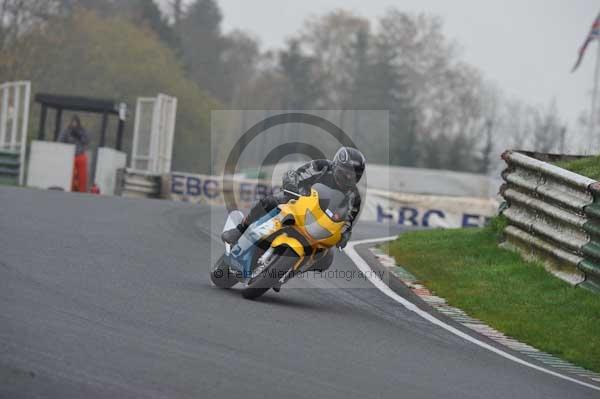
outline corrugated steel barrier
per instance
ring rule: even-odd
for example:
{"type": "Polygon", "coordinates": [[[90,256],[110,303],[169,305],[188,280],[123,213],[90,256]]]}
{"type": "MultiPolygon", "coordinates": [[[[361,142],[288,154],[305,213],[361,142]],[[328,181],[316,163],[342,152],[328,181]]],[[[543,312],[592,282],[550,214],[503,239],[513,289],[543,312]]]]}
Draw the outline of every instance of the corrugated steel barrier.
{"type": "Polygon", "coordinates": [[[584,258],[579,267],[586,275],[593,276],[592,280],[596,290],[600,290],[600,183],[596,182],[590,185],[590,190],[593,196],[594,200],[592,204],[585,207],[585,212],[587,220],[584,225],[584,229],[589,238],[589,242],[585,244],[583,248],[584,258]]]}
{"type": "Polygon", "coordinates": [[[574,284],[581,284],[591,289],[600,290],[600,184],[594,180],[541,161],[515,151],[507,151],[502,156],[508,166],[502,175],[505,183],[500,190],[508,206],[501,212],[509,222],[504,232],[508,242],[526,255],[546,260],[554,274],[574,284]]]}
{"type": "Polygon", "coordinates": [[[20,153],[17,151],[12,151],[0,150],[0,185],[18,185],[19,181],[21,165],[20,158],[20,153]]]}
{"type": "Polygon", "coordinates": [[[161,175],[151,174],[146,172],[129,169],[118,169],[117,174],[116,195],[133,198],[159,198],[161,193],[161,175]]]}

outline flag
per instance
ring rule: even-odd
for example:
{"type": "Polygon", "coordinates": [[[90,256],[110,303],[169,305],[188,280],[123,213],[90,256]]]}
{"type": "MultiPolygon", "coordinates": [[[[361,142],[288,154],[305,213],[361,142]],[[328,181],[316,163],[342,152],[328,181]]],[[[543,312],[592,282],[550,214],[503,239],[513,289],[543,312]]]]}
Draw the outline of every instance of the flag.
{"type": "Polygon", "coordinates": [[[595,40],[600,38],[600,13],[596,18],[591,28],[589,33],[579,51],[578,58],[572,70],[573,72],[578,68],[582,61],[589,43],[595,40]]]}

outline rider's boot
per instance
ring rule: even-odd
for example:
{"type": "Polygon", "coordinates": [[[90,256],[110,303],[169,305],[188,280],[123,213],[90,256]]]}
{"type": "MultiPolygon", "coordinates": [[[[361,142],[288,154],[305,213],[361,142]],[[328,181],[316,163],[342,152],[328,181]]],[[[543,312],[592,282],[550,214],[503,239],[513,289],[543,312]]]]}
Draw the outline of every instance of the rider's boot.
{"type": "Polygon", "coordinates": [[[249,225],[255,222],[272,210],[277,207],[278,204],[287,202],[286,197],[282,196],[271,196],[264,198],[255,204],[241,223],[236,228],[223,232],[221,237],[223,241],[234,246],[245,231],[249,225]]]}
{"type": "Polygon", "coordinates": [[[234,228],[223,232],[221,237],[224,242],[231,245],[235,245],[239,239],[241,237],[248,227],[247,219],[234,228]]]}

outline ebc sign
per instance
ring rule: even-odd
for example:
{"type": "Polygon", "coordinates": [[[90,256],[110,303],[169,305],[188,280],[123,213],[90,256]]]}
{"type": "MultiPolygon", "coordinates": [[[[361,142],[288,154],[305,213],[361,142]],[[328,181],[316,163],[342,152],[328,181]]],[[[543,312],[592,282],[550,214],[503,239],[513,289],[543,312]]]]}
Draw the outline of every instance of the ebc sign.
{"type": "MultiPolygon", "coordinates": [[[[171,174],[170,187],[170,199],[195,203],[217,204],[224,205],[223,196],[222,178],[216,176],[202,175],[195,175],[179,173],[171,174]]],[[[250,206],[257,201],[281,189],[278,187],[274,187],[259,181],[253,180],[241,179],[234,181],[233,188],[235,197],[246,207],[250,206]]]]}
{"type": "Polygon", "coordinates": [[[171,176],[171,194],[174,195],[190,197],[205,197],[211,200],[216,198],[221,194],[222,190],[219,180],[214,177],[208,176],[193,175],[173,174],[171,176]]]}
{"type": "Polygon", "coordinates": [[[427,209],[421,210],[417,208],[404,206],[393,210],[385,210],[381,205],[377,205],[377,222],[382,223],[396,223],[403,226],[428,227],[481,227],[487,224],[491,218],[488,216],[470,213],[465,213],[456,215],[440,209],[427,209]]]}
{"type": "MultiPolygon", "coordinates": [[[[468,227],[477,227],[485,225],[490,218],[497,213],[498,203],[495,199],[459,197],[442,197],[438,196],[396,193],[368,188],[360,220],[419,227],[441,227],[445,228],[468,227]]],[[[203,204],[218,205],[225,205],[223,190],[222,178],[217,176],[173,173],[169,183],[170,199],[180,201],[203,204]]],[[[252,179],[234,179],[232,185],[233,195],[240,208],[248,208],[264,197],[280,190],[280,187],[272,187],[269,182],[252,179]]]]}
{"type": "Polygon", "coordinates": [[[382,190],[372,189],[368,191],[363,212],[360,219],[375,221],[379,223],[396,224],[405,226],[454,228],[465,227],[482,227],[497,213],[498,203],[494,198],[453,197],[398,193],[387,192],[382,190]]]}

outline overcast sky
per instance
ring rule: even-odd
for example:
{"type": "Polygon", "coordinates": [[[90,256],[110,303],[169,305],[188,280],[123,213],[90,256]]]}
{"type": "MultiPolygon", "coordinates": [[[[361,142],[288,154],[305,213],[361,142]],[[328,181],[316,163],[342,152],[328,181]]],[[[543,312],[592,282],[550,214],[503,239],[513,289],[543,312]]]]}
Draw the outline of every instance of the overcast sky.
{"type": "Polygon", "coordinates": [[[570,73],[579,48],[600,8],[600,1],[582,0],[323,0],[218,0],[224,15],[224,27],[226,31],[237,28],[251,32],[260,39],[264,49],[284,45],[286,38],[300,29],[306,17],[339,8],[347,9],[372,19],[383,14],[391,6],[410,12],[426,12],[442,16],[445,21],[445,33],[461,45],[463,52],[463,59],[482,70],[486,78],[494,82],[507,94],[535,104],[547,105],[552,98],[556,98],[559,108],[569,124],[573,127],[580,112],[589,109],[590,98],[597,44],[591,45],[583,64],[575,74],[570,73]]]}

